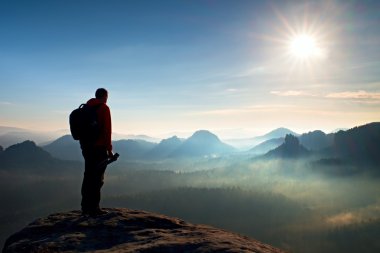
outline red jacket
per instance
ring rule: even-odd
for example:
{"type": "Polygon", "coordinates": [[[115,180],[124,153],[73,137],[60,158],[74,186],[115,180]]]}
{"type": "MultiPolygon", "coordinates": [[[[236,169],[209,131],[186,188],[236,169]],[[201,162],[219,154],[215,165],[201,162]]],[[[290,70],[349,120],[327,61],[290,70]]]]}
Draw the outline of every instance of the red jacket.
{"type": "Polygon", "coordinates": [[[94,98],[91,98],[87,103],[87,105],[91,106],[95,106],[96,105],[101,104],[97,110],[98,121],[100,128],[100,136],[98,140],[96,141],[95,145],[97,146],[101,146],[106,147],[107,151],[112,151],[111,135],[112,133],[111,116],[109,107],[98,99],[94,98]]]}

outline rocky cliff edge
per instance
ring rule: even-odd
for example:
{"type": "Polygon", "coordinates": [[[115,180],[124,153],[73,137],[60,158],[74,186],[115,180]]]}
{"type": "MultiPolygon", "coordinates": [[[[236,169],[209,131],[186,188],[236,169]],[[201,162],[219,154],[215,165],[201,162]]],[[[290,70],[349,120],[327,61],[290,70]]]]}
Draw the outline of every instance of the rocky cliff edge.
{"type": "Polygon", "coordinates": [[[179,219],[143,211],[120,208],[107,208],[108,213],[94,218],[86,216],[82,216],[80,211],[74,211],[52,214],[45,218],[38,219],[20,231],[9,237],[5,244],[3,252],[7,253],[16,252],[34,252],[38,253],[59,252],[165,252],[246,252],[268,253],[272,252],[279,253],[283,251],[250,238],[208,226],[191,224],[179,219]]]}

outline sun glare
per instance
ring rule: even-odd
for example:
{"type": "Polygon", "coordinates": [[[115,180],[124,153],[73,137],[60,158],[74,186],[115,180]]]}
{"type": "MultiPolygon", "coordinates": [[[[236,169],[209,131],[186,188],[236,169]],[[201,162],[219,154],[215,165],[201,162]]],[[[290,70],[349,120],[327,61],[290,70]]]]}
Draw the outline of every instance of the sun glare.
{"type": "Polygon", "coordinates": [[[315,38],[309,35],[303,34],[299,35],[297,35],[293,37],[290,41],[289,46],[289,50],[291,55],[301,60],[310,59],[308,58],[317,57],[319,54],[319,48],[317,47],[315,38]]]}
{"type": "Polygon", "coordinates": [[[275,12],[280,22],[279,26],[274,26],[272,35],[264,35],[263,38],[272,44],[274,50],[270,52],[275,60],[275,64],[283,65],[283,69],[288,70],[291,76],[314,76],[323,72],[327,71],[326,64],[328,61],[331,50],[329,48],[333,43],[333,38],[328,22],[324,23],[318,22],[318,19],[314,19],[312,15],[305,13],[303,19],[288,19],[279,11],[275,9],[275,12]]]}

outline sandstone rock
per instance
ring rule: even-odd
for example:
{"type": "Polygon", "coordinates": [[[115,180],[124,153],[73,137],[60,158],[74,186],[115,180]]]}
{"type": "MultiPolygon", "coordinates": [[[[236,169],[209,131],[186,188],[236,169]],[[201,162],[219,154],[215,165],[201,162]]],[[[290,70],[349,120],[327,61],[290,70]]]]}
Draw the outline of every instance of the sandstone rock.
{"type": "Polygon", "coordinates": [[[53,214],[45,218],[38,219],[19,232],[9,237],[5,244],[3,252],[7,253],[16,252],[34,252],[38,253],[59,252],[172,252],[272,252],[279,253],[283,251],[250,238],[204,225],[196,225],[188,223],[179,219],[142,211],[118,208],[108,208],[108,213],[94,218],[86,216],[82,216],[80,211],[73,211],[53,214]]]}

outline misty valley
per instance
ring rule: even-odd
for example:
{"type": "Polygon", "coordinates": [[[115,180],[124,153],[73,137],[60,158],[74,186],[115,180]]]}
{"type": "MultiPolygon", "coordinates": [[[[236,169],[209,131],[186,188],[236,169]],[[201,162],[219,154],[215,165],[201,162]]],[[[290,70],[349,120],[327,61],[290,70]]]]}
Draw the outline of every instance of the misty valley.
{"type": "MultiPolygon", "coordinates": [[[[120,153],[120,159],[107,168],[101,201],[103,207],[122,207],[147,210],[180,218],[190,222],[206,224],[255,238],[290,252],[379,252],[380,215],[380,123],[372,123],[336,133],[326,134],[321,131],[315,131],[299,135],[284,128],[249,140],[236,140],[222,141],[209,131],[198,131],[186,140],[173,136],[158,143],[140,139],[114,141],[114,150],[120,153]],[[251,147],[242,147],[250,142],[251,147]]],[[[80,190],[84,167],[78,143],[69,136],[64,136],[50,143],[36,145],[32,139],[0,149],[0,195],[2,206],[0,210],[0,240],[2,245],[7,237],[35,219],[52,213],[80,208],[80,190]]],[[[7,133],[1,133],[0,142],[7,133]]]]}

